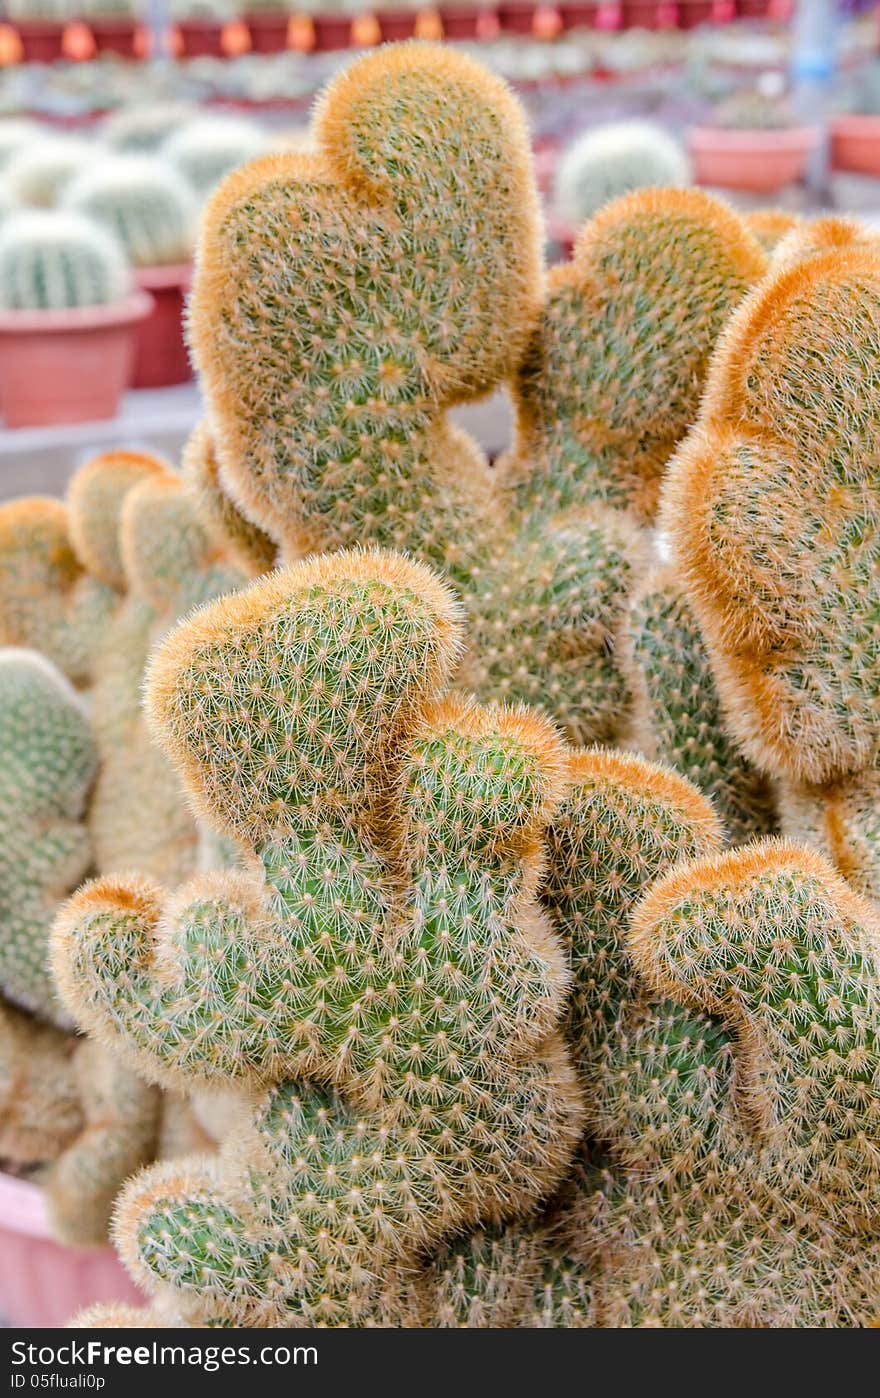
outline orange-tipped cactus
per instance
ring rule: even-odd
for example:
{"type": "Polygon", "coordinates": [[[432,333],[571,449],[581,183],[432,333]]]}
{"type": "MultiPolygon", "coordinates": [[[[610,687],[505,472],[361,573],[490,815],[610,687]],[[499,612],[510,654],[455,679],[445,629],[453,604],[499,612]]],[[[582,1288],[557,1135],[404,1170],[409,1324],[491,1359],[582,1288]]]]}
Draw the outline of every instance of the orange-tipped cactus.
{"type": "Polygon", "coordinates": [[[60,913],[54,937],[54,968],[71,1009],[97,1036],[122,1045],[129,1062],[172,1084],[242,1082],[253,1089],[249,1119],[225,1144],[217,1163],[167,1164],[131,1183],[119,1208],[115,1235],[127,1265],[152,1289],[171,1288],[188,1320],[270,1324],[362,1322],[375,1307],[377,1278],[397,1261],[409,1265],[447,1233],[531,1210],[561,1180],[581,1130],[581,1104],[572,1069],[557,1031],[568,983],[564,955],[535,898],[542,865],[542,832],[566,788],[567,755],[551,725],[530,713],[441,698],[462,641],[458,608],[446,587],[427,569],[393,554],[344,552],[291,566],[195,614],[160,646],[151,666],[147,703],[157,735],[183,775],[192,801],[216,827],[249,845],[255,857],[246,871],[205,876],[169,895],[143,881],[103,880],[85,887],[60,913]]]}
{"type": "Polygon", "coordinates": [[[702,631],[730,731],[759,768],[772,776],[823,784],[873,765],[880,745],[880,640],[877,627],[879,498],[873,468],[880,446],[880,253],[860,248],[818,254],[769,278],[734,316],[714,361],[699,421],[676,455],[665,484],[662,519],[670,535],[677,568],[702,631]]]}
{"type": "Polygon", "coordinates": [[[796,215],[782,209],[760,209],[742,214],[743,221],[748,230],[758,241],[766,253],[770,254],[786,236],[801,225],[801,219],[796,215]]]}

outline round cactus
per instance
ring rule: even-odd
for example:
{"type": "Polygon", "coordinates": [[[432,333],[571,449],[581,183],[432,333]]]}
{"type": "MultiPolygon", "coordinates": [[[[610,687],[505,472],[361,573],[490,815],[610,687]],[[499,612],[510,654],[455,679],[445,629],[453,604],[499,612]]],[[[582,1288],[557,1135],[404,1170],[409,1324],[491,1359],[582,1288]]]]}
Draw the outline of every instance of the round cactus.
{"type": "Polygon", "coordinates": [[[94,164],[95,156],[94,146],[84,140],[60,136],[43,138],[28,146],[8,161],[4,173],[7,187],[13,199],[21,205],[38,208],[52,208],[59,204],[67,187],[76,176],[94,164]]]}
{"type": "Polygon", "coordinates": [[[91,220],[78,214],[35,210],[11,213],[0,228],[0,307],[4,310],[57,310],[111,303],[123,298],[130,288],[130,274],[124,251],[114,237],[91,220]]]}
{"type": "Polygon", "coordinates": [[[683,187],[690,183],[690,168],[686,153],[673,137],[656,124],[640,121],[605,124],[587,130],[563,152],[557,167],[554,183],[554,205],[558,215],[573,227],[577,227],[606,204],[632,191],[644,188],[683,187]]]}
{"type": "Polygon", "coordinates": [[[99,163],[72,182],[65,193],[64,206],[96,221],[117,235],[134,267],[148,267],[185,262],[191,255],[194,214],[192,197],[184,180],[163,161],[147,156],[120,156],[99,163]]]}
{"type": "Polygon", "coordinates": [[[47,135],[47,129],[34,121],[20,118],[0,118],[0,168],[5,169],[9,161],[30,146],[47,135]]]}
{"type": "Polygon", "coordinates": [[[184,126],[171,135],[163,147],[163,156],[185,179],[200,203],[209,195],[227,173],[259,155],[266,149],[267,137],[258,125],[243,119],[216,116],[202,118],[184,126]]]}
{"type": "Polygon", "coordinates": [[[169,137],[192,119],[196,109],[186,103],[156,102],[122,107],[107,118],[101,133],[104,140],[112,149],[122,154],[145,155],[156,154],[169,137]]]}

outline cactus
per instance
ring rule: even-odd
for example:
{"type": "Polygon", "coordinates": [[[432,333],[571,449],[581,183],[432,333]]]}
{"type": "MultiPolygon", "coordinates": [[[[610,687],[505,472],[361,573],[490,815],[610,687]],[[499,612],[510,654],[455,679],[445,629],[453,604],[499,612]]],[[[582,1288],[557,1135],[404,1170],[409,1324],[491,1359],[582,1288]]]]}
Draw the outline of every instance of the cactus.
{"type": "Polygon", "coordinates": [[[54,667],[33,651],[0,648],[0,926],[0,989],[6,1000],[64,1028],[71,1026],[57,999],[47,966],[47,931],[58,903],[82,881],[91,866],[91,850],[85,823],[86,804],[96,771],[96,750],[86,715],[72,687],[54,667]]]}
{"type": "Polygon", "coordinates": [[[824,785],[784,781],[780,783],[779,805],[781,829],[786,836],[820,851],[837,870],[861,895],[876,902],[880,901],[880,790],[877,768],[869,768],[852,776],[824,785]]]}
{"type": "Polygon", "coordinates": [[[53,965],[69,1007],[97,1037],[124,1040],[128,1060],[164,1082],[253,1083],[252,1119],[224,1145],[217,1164],[164,1167],[132,1183],[120,1204],[115,1235],[125,1261],[153,1289],[170,1285],[190,1319],[277,1324],[357,1321],[372,1305],[372,1277],[458,1229],[528,1209],[561,1178],[580,1131],[580,1097],[554,1026],[563,1008],[566,975],[560,951],[534,900],[542,828],[565,786],[566,756],[551,727],[523,711],[479,708],[469,701],[435,699],[450,676],[460,642],[459,614],[450,594],[428,570],[394,555],[342,553],[289,567],[195,614],[160,647],[151,664],[146,698],[154,730],[182,772],[196,809],[259,854],[262,872],[208,874],[172,897],[143,882],[104,880],[87,886],[62,910],[55,927],[53,965]],[[150,948],[161,923],[164,967],[156,976],[150,948]],[[279,646],[298,663],[279,667],[279,646]]]}
{"type": "Polygon", "coordinates": [[[89,142],[71,137],[46,136],[30,144],[7,162],[4,171],[5,182],[14,200],[21,205],[39,208],[52,208],[58,205],[65,189],[73,178],[92,164],[94,159],[94,148],[89,142]]]}
{"type": "Polygon", "coordinates": [[[677,769],[711,800],[732,844],[739,844],[757,835],[772,834],[777,826],[774,793],[769,782],[742,756],[725,731],[718,697],[701,634],[672,570],[662,569],[645,580],[632,597],[619,650],[633,697],[631,738],[640,751],[677,769]]]}
{"type": "Polygon", "coordinates": [[[37,140],[46,136],[45,128],[36,122],[28,119],[6,117],[0,120],[0,169],[5,170],[10,160],[37,140]]]}
{"type": "Polygon", "coordinates": [[[612,738],[627,706],[626,688],[610,654],[612,639],[646,553],[633,523],[651,518],[662,464],[695,415],[709,354],[727,314],[766,267],[760,248],[725,206],[696,192],[633,195],[590,224],[574,267],[553,279],[543,309],[538,216],[521,115],[502,86],[463,57],[424,44],[368,54],[332,84],[318,109],[314,156],[271,155],[228,177],[206,210],[191,309],[191,337],[209,408],[223,490],[278,544],[285,559],[362,542],[404,549],[443,569],[463,590],[474,640],[462,679],[482,697],[541,703],[577,742],[612,738]],[[504,469],[492,474],[474,443],[448,423],[445,410],[516,374],[518,437],[504,469]],[[441,108],[444,147],[427,154],[422,133],[436,128],[441,108]]]}
{"type": "Polygon", "coordinates": [[[0,1160],[14,1163],[21,1169],[38,1166],[59,1156],[75,1139],[82,1129],[83,1116],[74,1064],[74,1042],[71,1036],[0,1001],[0,1160]]]}
{"type": "Polygon", "coordinates": [[[120,155],[101,162],[75,179],[65,191],[64,207],[92,219],[112,232],[122,243],[134,267],[149,267],[186,262],[191,254],[194,214],[192,198],[183,179],[163,161],[148,156],[120,155]]]}
{"type": "Polygon", "coordinates": [[[875,353],[880,305],[880,256],[869,248],[820,253],[769,277],[734,315],[712,367],[699,420],[669,466],[661,514],[687,598],[700,625],[729,731],[760,771],[798,782],[825,783],[873,766],[878,751],[877,698],[880,653],[874,618],[877,594],[877,501],[869,470],[880,440],[880,361],[875,353]]]}
{"type": "Polygon", "coordinates": [[[506,464],[506,482],[520,509],[544,514],[599,504],[632,511],[641,521],[653,519],[661,474],[671,452],[694,421],[713,348],[730,314],[766,270],[766,257],[734,213],[701,191],[648,191],[632,194],[603,209],[582,231],[571,263],[551,271],[548,296],[516,384],[517,438],[506,464]]]}
{"type": "Polygon", "coordinates": [[[759,209],[748,212],[744,212],[742,216],[744,224],[760,243],[765,252],[770,254],[787,235],[801,226],[801,219],[796,215],[781,209],[759,209]]]}
{"type": "Polygon", "coordinates": [[[197,109],[187,103],[162,101],[137,104],[123,107],[112,113],[104,123],[101,133],[103,140],[117,153],[132,155],[153,155],[158,153],[167,138],[192,119],[197,109]]]}
{"type": "Polygon", "coordinates": [[[130,276],[124,253],[116,239],[89,219],[76,214],[53,211],[26,210],[12,213],[0,225],[0,307],[4,310],[58,310],[109,303],[122,299],[130,288],[130,276]]]}
{"type": "Polygon", "coordinates": [[[188,123],[170,134],[162,149],[163,156],[186,181],[199,203],[203,202],[229,171],[255,158],[265,150],[267,143],[265,133],[254,123],[240,118],[209,116],[188,123]]]}
{"type": "Polygon", "coordinates": [[[635,190],[660,187],[679,188],[690,184],[690,167],[687,154],[676,139],[656,124],[645,121],[627,121],[601,125],[588,129],[565,149],[559,161],[554,178],[553,203],[560,218],[573,227],[592,217],[605,205],[635,190]]]}
{"type": "Polygon", "coordinates": [[[618,1177],[579,1209],[582,1237],[605,1251],[595,1281],[597,1312],[603,1325],[761,1326],[867,1324],[877,1308],[865,1277],[878,1258],[876,1230],[880,1159],[877,1148],[880,999],[877,915],[817,855],[779,841],[766,843],[681,865],[654,884],[635,913],[626,943],[647,991],[674,999],[638,1008],[611,1051],[604,1089],[604,1127],[622,1165],[618,1177]]]}
{"type": "Polygon", "coordinates": [[[187,486],[195,498],[199,520],[220,546],[225,548],[244,574],[255,576],[272,568],[276,562],[277,547],[267,534],[247,519],[227,492],[220,476],[215,444],[209,423],[205,420],[196,427],[190,435],[183,454],[182,473],[187,486]]]}
{"type": "Polygon", "coordinates": [[[862,247],[880,250],[880,238],[874,230],[854,219],[832,216],[826,216],[798,224],[775,246],[771,261],[772,270],[778,271],[822,252],[862,247]]]}

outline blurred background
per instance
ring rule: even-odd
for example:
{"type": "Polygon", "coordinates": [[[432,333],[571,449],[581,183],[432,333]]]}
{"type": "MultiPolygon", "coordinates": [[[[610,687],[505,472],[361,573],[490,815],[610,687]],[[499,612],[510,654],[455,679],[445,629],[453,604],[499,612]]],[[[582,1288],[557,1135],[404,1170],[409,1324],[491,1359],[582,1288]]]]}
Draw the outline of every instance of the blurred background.
{"type": "MultiPolygon", "coordinates": [[[[195,231],[203,202],[228,170],[264,151],[308,148],[308,116],[314,94],[358,49],[413,35],[441,40],[470,50],[513,85],[529,112],[552,261],[569,256],[575,228],[606,200],[633,187],[696,184],[721,192],[742,209],[767,212],[754,226],[770,244],[796,216],[826,210],[880,222],[880,8],[863,0],[501,0],[497,3],[318,0],[292,8],[272,0],[5,0],[0,30],[0,498],[34,490],[60,494],[74,465],[99,446],[146,444],[175,456],[199,415],[198,389],[191,378],[182,329],[195,231]]],[[[491,451],[503,445],[508,429],[505,404],[499,400],[468,410],[467,421],[491,451]]]]}

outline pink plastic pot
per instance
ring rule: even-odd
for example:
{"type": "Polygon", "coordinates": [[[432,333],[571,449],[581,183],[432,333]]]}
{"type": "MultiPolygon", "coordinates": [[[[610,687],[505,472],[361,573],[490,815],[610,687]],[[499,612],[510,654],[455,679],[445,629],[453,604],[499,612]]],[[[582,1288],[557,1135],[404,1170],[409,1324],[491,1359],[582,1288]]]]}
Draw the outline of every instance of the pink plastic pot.
{"type": "Polygon", "coordinates": [[[495,36],[501,28],[495,8],[483,6],[445,6],[441,5],[439,11],[444,37],[449,40],[465,40],[479,38],[487,39],[495,36]]]}
{"type": "Polygon", "coordinates": [[[345,49],[351,46],[352,17],[329,14],[325,15],[315,14],[312,18],[315,52],[325,52],[345,49]]]}
{"type": "Polygon", "coordinates": [[[376,15],[382,42],[395,42],[404,41],[414,36],[416,27],[416,12],[411,10],[379,10],[376,15]]]}
{"type": "Polygon", "coordinates": [[[153,303],[152,311],[138,326],[133,386],[137,388],[162,387],[189,381],[194,376],[185,345],[183,323],[186,296],[191,282],[192,270],[190,263],[141,269],[135,275],[140,290],[150,293],[153,303]]]}
{"type": "Polygon", "coordinates": [[[733,130],[709,127],[690,128],[688,140],[696,181],[703,185],[760,192],[776,191],[795,182],[804,172],[810,153],[817,145],[820,135],[818,128],[807,127],[773,130],[733,130]]]}
{"type": "Polygon", "coordinates": [[[145,1299],[124,1270],[115,1253],[109,1247],[82,1253],[63,1247],[51,1237],[43,1192],[38,1186],[0,1173],[0,1313],[13,1326],[25,1328],[62,1327],[78,1310],[95,1303],[117,1301],[143,1306],[145,1299]]]}
{"type": "Polygon", "coordinates": [[[289,19],[288,14],[268,11],[264,13],[255,12],[247,16],[247,23],[250,33],[252,49],[254,53],[261,54],[275,53],[286,49],[287,45],[289,19]]]}
{"type": "Polygon", "coordinates": [[[176,25],[180,38],[180,52],[182,57],[191,58],[210,56],[223,57],[223,24],[205,19],[182,19],[176,25]]]}
{"type": "Polygon", "coordinates": [[[47,21],[22,21],[15,22],[15,28],[22,45],[22,57],[25,62],[44,63],[51,63],[61,59],[63,52],[63,40],[64,28],[63,24],[47,21]]]}
{"type": "Polygon", "coordinates": [[[134,58],[136,50],[136,25],[134,20],[122,19],[117,20],[105,19],[89,19],[89,25],[98,53],[112,53],[124,58],[134,58]]]}
{"type": "Polygon", "coordinates": [[[835,169],[853,171],[880,176],[880,115],[853,115],[836,116],[831,123],[831,163],[835,169]]]}
{"type": "Polygon", "coordinates": [[[132,382],[138,325],[151,313],[153,301],[147,293],[139,289],[120,303],[58,311],[0,311],[0,408],[7,427],[53,425],[114,418],[122,395],[132,382]]]}

